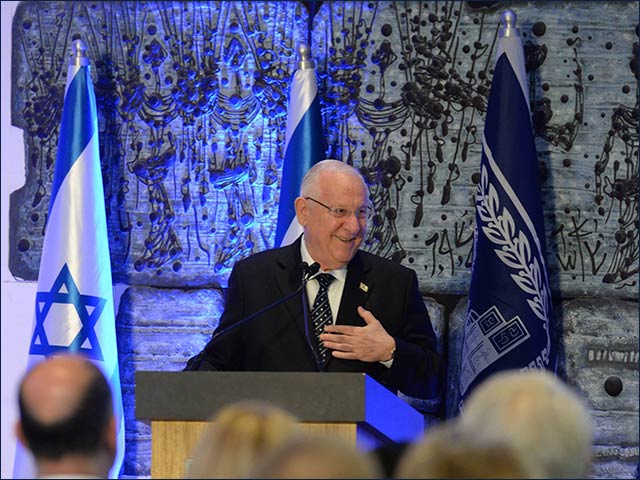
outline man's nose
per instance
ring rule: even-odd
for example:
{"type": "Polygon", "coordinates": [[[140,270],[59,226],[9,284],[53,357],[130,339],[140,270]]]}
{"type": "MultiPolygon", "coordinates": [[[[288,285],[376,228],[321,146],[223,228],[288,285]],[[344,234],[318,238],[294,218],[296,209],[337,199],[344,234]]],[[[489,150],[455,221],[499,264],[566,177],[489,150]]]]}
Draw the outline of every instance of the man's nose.
{"type": "Polygon", "coordinates": [[[360,231],[363,227],[362,220],[357,217],[356,212],[351,212],[348,216],[344,221],[345,227],[352,233],[356,233],[360,231]]]}

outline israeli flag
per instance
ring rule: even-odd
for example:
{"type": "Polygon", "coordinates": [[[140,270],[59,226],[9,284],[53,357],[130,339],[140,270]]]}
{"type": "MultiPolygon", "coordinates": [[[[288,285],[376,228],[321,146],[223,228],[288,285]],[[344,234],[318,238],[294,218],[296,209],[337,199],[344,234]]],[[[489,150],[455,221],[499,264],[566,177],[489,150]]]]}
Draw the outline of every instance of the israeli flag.
{"type": "Polygon", "coordinates": [[[496,62],[485,122],[479,184],[475,199],[476,213],[473,260],[468,307],[464,330],[459,379],[460,405],[476,385],[495,372],[508,369],[555,369],[555,355],[552,348],[552,303],[545,257],[545,245],[540,178],[532,125],[523,49],[519,35],[515,28],[515,15],[508,10],[503,16],[505,26],[501,30],[497,48],[496,62]]]}
{"type": "MultiPolygon", "coordinates": [[[[29,350],[29,368],[47,357],[65,353],[79,353],[91,358],[104,372],[111,385],[118,428],[118,454],[110,474],[113,479],[118,477],[124,455],[124,421],[117,351],[112,281],[103,187],[100,161],[96,102],[85,45],[81,40],[75,40],[69,66],[47,224],[44,239],[35,305],[34,329],[29,350]]],[[[14,478],[34,478],[34,467],[19,445],[14,470],[14,478]]]]}
{"type": "Polygon", "coordinates": [[[314,62],[310,58],[309,48],[303,43],[298,49],[299,58],[290,89],[289,105],[285,137],[284,158],[275,242],[275,246],[283,246],[293,243],[303,231],[295,216],[294,200],[299,196],[300,186],[305,173],[316,163],[325,158],[326,147],[323,131],[314,62]]]}

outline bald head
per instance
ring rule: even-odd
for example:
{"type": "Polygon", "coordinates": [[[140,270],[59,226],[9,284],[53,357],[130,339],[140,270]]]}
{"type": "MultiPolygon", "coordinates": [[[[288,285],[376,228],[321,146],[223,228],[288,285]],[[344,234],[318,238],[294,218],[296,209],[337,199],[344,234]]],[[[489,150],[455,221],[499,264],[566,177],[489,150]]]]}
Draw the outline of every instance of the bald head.
{"type": "Polygon", "coordinates": [[[69,456],[78,457],[98,457],[110,459],[112,464],[115,445],[112,396],[109,384],[99,368],[86,358],[78,355],[64,355],[45,360],[34,367],[26,374],[20,386],[19,395],[20,421],[18,431],[21,440],[32,452],[37,461],[61,461],[69,456]]]}
{"type": "Polygon", "coordinates": [[[69,417],[78,407],[89,385],[101,372],[89,361],[83,357],[74,355],[68,355],[53,358],[37,365],[29,371],[22,383],[21,394],[22,401],[24,406],[36,420],[44,425],[49,425],[69,417]]]}

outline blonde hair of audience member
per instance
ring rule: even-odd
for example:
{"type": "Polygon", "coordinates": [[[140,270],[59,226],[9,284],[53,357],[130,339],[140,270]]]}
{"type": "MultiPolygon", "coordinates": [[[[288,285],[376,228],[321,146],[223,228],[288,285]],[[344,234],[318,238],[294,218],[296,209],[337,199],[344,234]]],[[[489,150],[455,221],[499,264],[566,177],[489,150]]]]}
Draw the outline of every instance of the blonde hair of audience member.
{"type": "Polygon", "coordinates": [[[587,476],[591,465],[592,443],[592,421],[583,398],[558,377],[547,371],[505,371],[491,376],[470,395],[459,418],[464,428],[474,430],[486,437],[501,438],[510,442],[527,461],[541,469],[543,478],[581,478],[587,476]]]}
{"type": "Polygon", "coordinates": [[[362,452],[341,438],[308,433],[297,438],[290,439],[286,444],[275,450],[261,462],[253,472],[253,478],[306,479],[313,479],[317,478],[328,479],[340,478],[345,479],[382,478],[382,471],[380,466],[374,457],[367,453],[362,452]]]}
{"type": "Polygon", "coordinates": [[[421,441],[410,446],[400,459],[395,474],[395,478],[420,478],[424,479],[449,478],[453,479],[472,478],[490,478],[494,479],[513,478],[536,478],[537,472],[526,464],[506,441],[486,440],[478,436],[472,431],[462,431],[455,422],[451,421],[430,429],[421,441]]]}
{"type": "Polygon", "coordinates": [[[221,409],[211,418],[211,422],[206,428],[193,451],[190,469],[186,473],[186,478],[248,478],[255,462],[268,452],[283,443],[290,437],[299,432],[298,420],[292,415],[277,406],[258,400],[247,400],[233,403],[221,409]]]}

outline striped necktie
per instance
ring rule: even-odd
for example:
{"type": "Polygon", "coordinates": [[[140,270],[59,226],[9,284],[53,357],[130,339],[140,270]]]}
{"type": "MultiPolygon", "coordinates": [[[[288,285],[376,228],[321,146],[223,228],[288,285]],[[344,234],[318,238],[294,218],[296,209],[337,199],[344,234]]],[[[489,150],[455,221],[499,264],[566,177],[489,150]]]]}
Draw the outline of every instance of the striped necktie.
{"type": "Polygon", "coordinates": [[[323,363],[325,363],[328,355],[328,349],[320,344],[319,335],[323,332],[325,325],[332,323],[332,314],[329,302],[328,293],[328,287],[335,278],[332,274],[327,273],[323,273],[315,277],[319,284],[320,288],[314,302],[311,312],[311,318],[315,334],[318,339],[319,345],[319,350],[323,363]]]}

